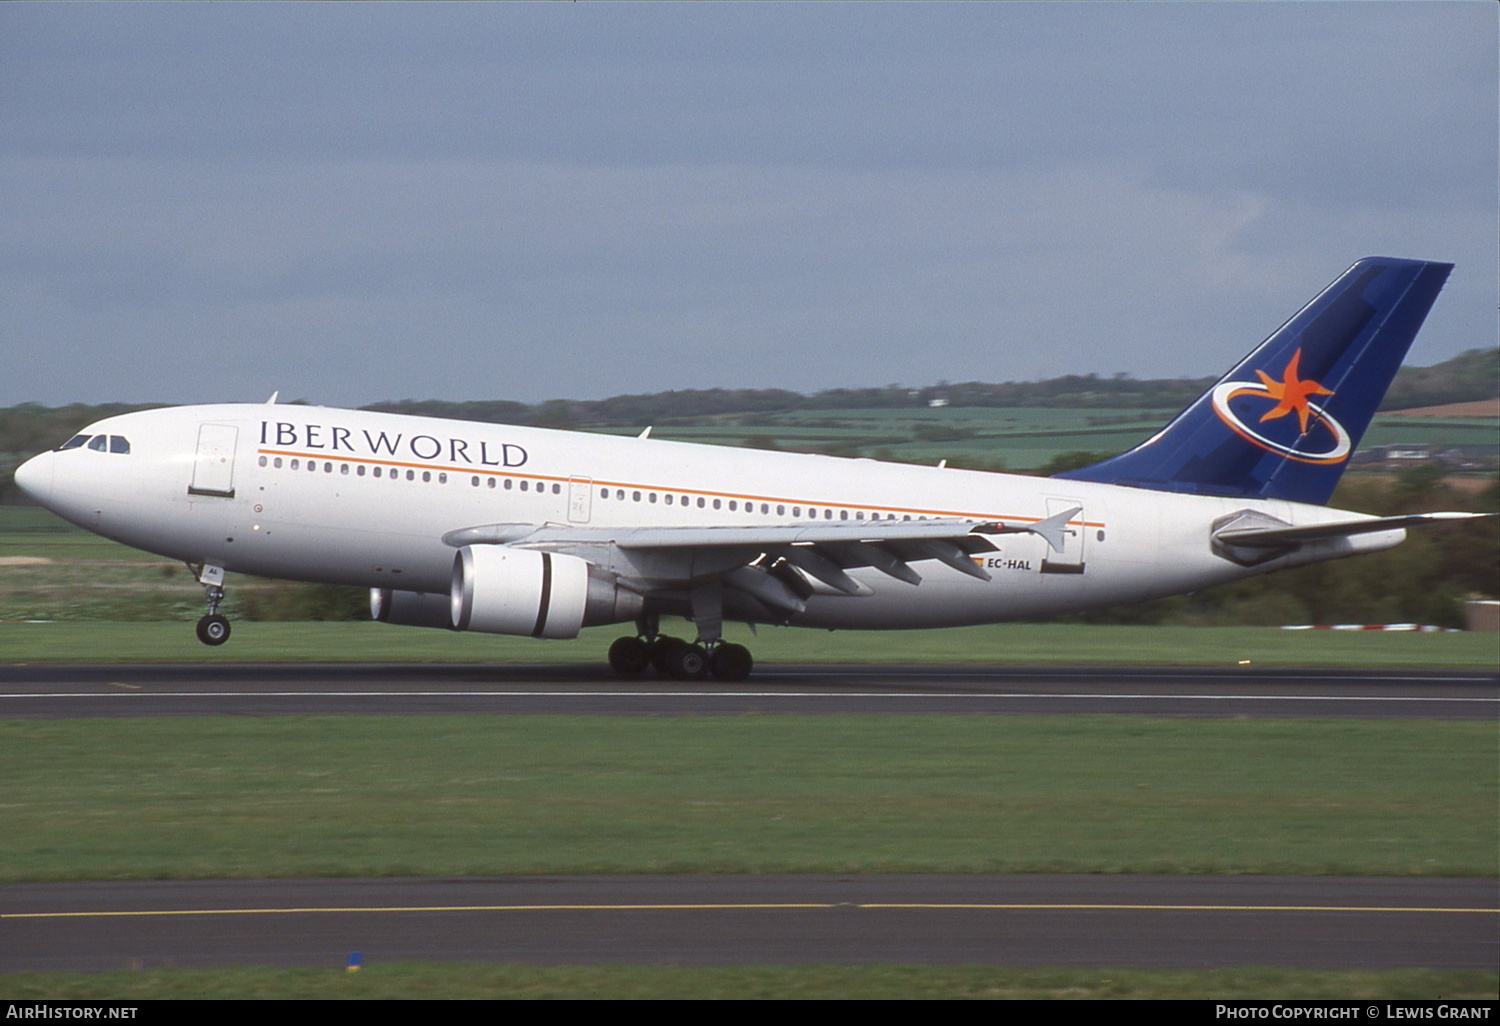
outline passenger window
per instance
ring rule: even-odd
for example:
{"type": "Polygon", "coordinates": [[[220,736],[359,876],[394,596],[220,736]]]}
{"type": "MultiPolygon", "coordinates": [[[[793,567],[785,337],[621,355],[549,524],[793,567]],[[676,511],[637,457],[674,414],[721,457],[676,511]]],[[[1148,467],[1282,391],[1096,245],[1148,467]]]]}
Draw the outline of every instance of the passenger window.
{"type": "Polygon", "coordinates": [[[713,499],[712,505],[714,510],[719,510],[721,507],[721,500],[717,499],[713,499]]]}
{"type": "Polygon", "coordinates": [[[374,477],[378,478],[382,477],[382,468],[378,466],[374,467],[372,472],[374,477]]]}
{"type": "Polygon", "coordinates": [[[107,436],[103,435],[96,435],[88,443],[88,449],[95,451],[102,452],[106,451],[107,443],[107,436]]]}
{"type": "Polygon", "coordinates": [[[496,478],[491,477],[487,479],[487,484],[489,488],[494,489],[496,486],[496,478]]]}
{"type": "Polygon", "coordinates": [[[268,464],[268,458],[265,456],[260,456],[258,460],[258,465],[261,467],[266,467],[268,464]]]}
{"type": "Polygon", "coordinates": [[[552,493],[556,495],[560,494],[561,488],[559,483],[554,483],[552,486],[552,493]]]}
{"type": "Polygon", "coordinates": [[[56,451],[63,451],[77,448],[82,446],[89,441],[90,436],[86,434],[77,434],[58,447],[56,451]]]}
{"type": "Polygon", "coordinates": [[[524,492],[529,490],[529,481],[523,479],[520,483],[520,490],[524,492]]]}
{"type": "Polygon", "coordinates": [[[118,454],[130,454],[130,444],[124,436],[112,436],[109,439],[110,452],[118,454]]]}
{"type": "Polygon", "coordinates": [[[670,505],[674,505],[674,497],[671,493],[667,493],[664,497],[665,504],[670,505]]]}
{"type": "Polygon", "coordinates": [[[283,464],[282,457],[275,457],[273,461],[273,467],[276,469],[280,469],[283,464]]]}
{"type": "Polygon", "coordinates": [[[289,467],[293,470],[300,470],[300,461],[295,458],[290,461],[289,467]]]}
{"type": "Polygon", "coordinates": [[[431,472],[425,471],[422,474],[422,481],[425,483],[430,483],[432,478],[431,472]]]}
{"type": "Polygon", "coordinates": [[[407,470],[405,476],[407,481],[415,481],[415,474],[413,470],[407,470]]]}

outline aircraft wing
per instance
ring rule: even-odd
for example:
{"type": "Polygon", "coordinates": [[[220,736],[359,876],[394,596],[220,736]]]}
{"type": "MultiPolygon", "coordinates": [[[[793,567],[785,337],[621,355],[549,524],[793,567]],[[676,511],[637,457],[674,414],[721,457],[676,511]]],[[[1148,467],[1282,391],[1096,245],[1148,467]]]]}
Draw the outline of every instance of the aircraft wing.
{"type": "Polygon", "coordinates": [[[969,576],[988,581],[991,575],[971,556],[996,549],[992,536],[1022,533],[1039,534],[1055,551],[1063,548],[1065,527],[1081,506],[1035,521],[981,522],[957,519],[844,521],[724,527],[623,526],[616,528],[563,525],[505,524],[483,525],[450,532],[443,539],[450,546],[493,544],[575,553],[602,565],[622,554],[637,571],[630,575],[661,586],[696,584],[717,580],[777,609],[799,611],[806,606],[804,576],[846,596],[869,592],[845,572],[869,566],[914,586],[923,579],[909,564],[931,558],[969,576]]]}

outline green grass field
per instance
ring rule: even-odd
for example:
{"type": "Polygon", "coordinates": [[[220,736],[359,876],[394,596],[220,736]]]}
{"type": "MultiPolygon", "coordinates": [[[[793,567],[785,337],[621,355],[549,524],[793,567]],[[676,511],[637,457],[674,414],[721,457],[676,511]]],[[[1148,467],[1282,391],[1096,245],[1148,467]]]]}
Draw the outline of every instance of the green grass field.
{"type": "Polygon", "coordinates": [[[21,880],[578,873],[1005,872],[1495,875],[1499,856],[1494,726],[1487,722],[1148,719],[1143,717],[839,716],[616,717],[474,716],[197,718],[0,721],[0,779],[6,781],[0,879],[21,880]]]}
{"type": "MultiPolygon", "coordinates": [[[[0,721],[0,880],[234,876],[597,872],[988,871],[1496,875],[1500,841],[1494,724],[1293,720],[1202,721],[1112,717],[434,717],[0,721]]],[[[256,969],[0,975],[7,998],[170,997],[1191,997],[1496,998],[1500,973],[1230,971],[1162,973],[940,967],[552,968],[412,965],[368,967],[365,971],[256,969]]],[[[591,629],[575,642],[547,642],[350,622],[237,622],[229,645],[205,649],[186,622],[202,614],[201,591],[180,567],[73,529],[40,510],[0,506],[0,560],[0,603],[0,662],[331,662],[587,663],[598,667],[618,628],[591,629]]],[[[1493,671],[1500,663],[1497,635],[1287,631],[1239,627],[1126,627],[1047,623],[892,633],[729,628],[729,638],[751,646],[759,663],[1144,664],[1216,667],[1436,667],[1493,671]]],[[[993,457],[995,438],[1008,436],[1007,466],[1033,466],[1052,456],[1044,431],[1126,432],[1135,411],[1003,411],[989,424],[942,409],[916,419],[973,432],[956,443],[917,440],[911,411],[884,411],[865,422],[791,424],[829,443],[883,437],[895,456],[936,460],[960,444],[993,457]]],[[[283,586],[236,579],[234,603],[283,586]]],[[[726,443],[777,429],[757,424],[722,430],[726,443]]],[[[1078,436],[1066,448],[1109,448],[1078,436]]]]}

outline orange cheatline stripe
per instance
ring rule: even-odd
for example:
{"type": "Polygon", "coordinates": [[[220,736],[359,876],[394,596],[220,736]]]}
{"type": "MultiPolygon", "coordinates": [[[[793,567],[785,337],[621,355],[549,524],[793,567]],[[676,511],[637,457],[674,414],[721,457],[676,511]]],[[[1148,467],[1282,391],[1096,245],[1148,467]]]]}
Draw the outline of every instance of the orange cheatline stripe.
{"type": "MultiPolygon", "coordinates": [[[[566,483],[575,480],[588,480],[591,485],[745,501],[839,509],[876,509],[883,512],[977,519],[984,522],[1000,522],[1035,523],[1045,518],[1035,516],[1001,515],[968,511],[937,510],[914,507],[878,506],[860,503],[841,503],[643,484],[594,478],[579,479],[573,477],[491,470],[471,466],[383,460],[370,457],[335,456],[291,450],[259,448],[256,454],[325,461],[384,466],[472,475],[566,483]]],[[[1069,526],[1105,528],[1105,522],[1069,521],[1069,526]]]]}

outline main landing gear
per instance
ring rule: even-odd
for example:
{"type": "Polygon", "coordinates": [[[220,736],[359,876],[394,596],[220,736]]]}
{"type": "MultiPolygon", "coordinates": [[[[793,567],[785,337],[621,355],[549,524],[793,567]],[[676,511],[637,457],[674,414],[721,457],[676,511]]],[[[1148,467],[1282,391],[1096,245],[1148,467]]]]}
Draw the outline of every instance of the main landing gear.
{"type": "Polygon", "coordinates": [[[657,633],[657,615],[649,614],[637,622],[639,635],[618,638],[609,649],[609,661],[612,668],[620,676],[637,676],[648,668],[680,680],[701,679],[710,675],[722,681],[740,681],[748,677],[753,667],[753,659],[748,649],[740,645],[722,641],[722,622],[716,607],[722,601],[718,594],[703,597],[702,602],[696,589],[694,595],[695,620],[699,629],[699,639],[694,643],[657,633]]]}
{"type": "Polygon", "coordinates": [[[224,572],[222,567],[205,565],[195,569],[197,577],[204,589],[208,613],[199,619],[196,625],[197,638],[205,645],[214,646],[221,645],[228,640],[231,630],[229,620],[217,612],[225,594],[223,586],[224,572]]]}
{"type": "Polygon", "coordinates": [[[748,677],[753,667],[753,659],[749,650],[743,646],[723,641],[690,643],[680,638],[659,635],[649,639],[637,636],[627,636],[617,639],[609,648],[609,661],[613,671],[622,676],[642,675],[648,668],[680,680],[702,679],[710,675],[722,681],[740,681],[748,677]]]}

